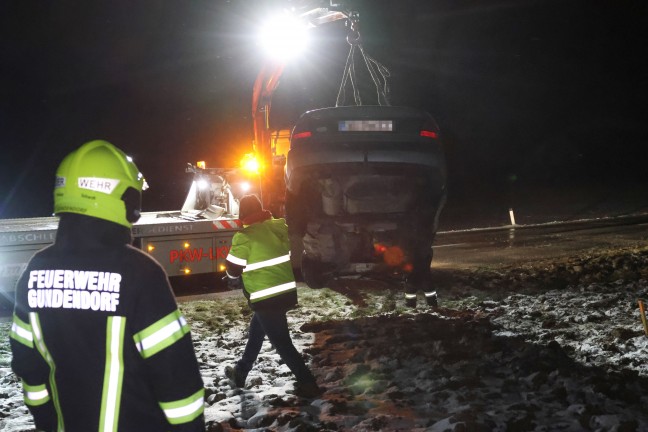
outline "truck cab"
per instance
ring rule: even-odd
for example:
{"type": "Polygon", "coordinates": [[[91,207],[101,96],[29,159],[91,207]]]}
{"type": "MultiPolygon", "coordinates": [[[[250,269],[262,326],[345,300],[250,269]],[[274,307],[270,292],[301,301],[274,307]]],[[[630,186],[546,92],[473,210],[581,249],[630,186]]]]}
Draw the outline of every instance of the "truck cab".
{"type": "Polygon", "coordinates": [[[293,254],[299,262],[304,281],[313,288],[322,288],[332,277],[355,274],[386,274],[407,277],[429,273],[432,257],[432,245],[446,194],[446,165],[437,124],[428,113],[414,108],[385,106],[344,106],[308,111],[302,115],[293,129],[285,170],[286,194],[286,218],[293,243],[293,254]]]}

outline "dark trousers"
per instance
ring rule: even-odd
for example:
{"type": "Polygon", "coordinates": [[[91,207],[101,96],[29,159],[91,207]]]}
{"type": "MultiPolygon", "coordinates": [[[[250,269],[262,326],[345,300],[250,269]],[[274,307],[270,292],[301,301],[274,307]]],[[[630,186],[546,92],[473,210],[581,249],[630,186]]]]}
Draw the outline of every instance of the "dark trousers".
{"type": "Polygon", "coordinates": [[[407,279],[407,287],[406,292],[416,293],[419,289],[425,292],[436,290],[432,287],[432,283],[430,270],[432,259],[432,254],[431,247],[427,247],[422,250],[426,252],[420,252],[413,257],[412,267],[413,267],[412,272],[407,279]],[[428,252],[425,250],[427,249],[431,250],[428,252]]]}
{"type": "Polygon", "coordinates": [[[315,378],[303,360],[300,354],[294,346],[291,339],[287,322],[286,313],[283,311],[255,311],[250,323],[248,340],[242,358],[236,363],[239,370],[247,375],[252,368],[262,347],[263,342],[266,336],[277,352],[292,372],[298,382],[303,383],[315,382],[315,378]]]}

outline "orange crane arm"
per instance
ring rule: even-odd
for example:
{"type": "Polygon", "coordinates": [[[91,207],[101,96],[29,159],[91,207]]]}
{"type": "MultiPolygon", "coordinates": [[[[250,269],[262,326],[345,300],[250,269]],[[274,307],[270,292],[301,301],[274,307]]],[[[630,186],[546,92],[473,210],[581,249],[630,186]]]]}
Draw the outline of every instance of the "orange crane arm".
{"type": "Polygon", "coordinates": [[[254,83],[252,99],[252,114],[254,134],[253,148],[256,154],[266,163],[271,160],[269,121],[272,97],[278,85],[280,76],[282,75],[284,68],[284,62],[267,63],[263,66],[254,83]]]}
{"type": "MultiPolygon", "coordinates": [[[[284,69],[283,60],[267,61],[262,67],[254,83],[252,99],[253,139],[253,148],[257,156],[262,159],[262,163],[267,164],[271,161],[271,140],[269,126],[272,97],[277,88],[279,81],[284,69]]],[[[327,1],[321,0],[295,0],[294,5],[300,12],[300,17],[312,27],[316,27],[331,22],[349,18],[353,13],[341,10],[341,4],[335,3],[331,0],[327,1]],[[327,7],[322,7],[327,3],[327,7]]]]}
{"type": "MultiPolygon", "coordinates": [[[[283,61],[277,60],[267,60],[258,74],[253,87],[252,103],[253,137],[253,148],[255,157],[261,166],[259,175],[262,203],[276,216],[283,216],[285,188],[283,181],[283,167],[275,166],[273,157],[278,155],[273,155],[272,134],[270,127],[270,114],[273,95],[277,88],[285,65],[283,61]]],[[[300,9],[305,10],[299,16],[311,26],[315,27],[330,22],[348,18],[349,14],[335,9],[332,0],[329,0],[329,7],[314,7],[322,3],[328,3],[322,0],[303,0],[297,2],[300,9]]]]}

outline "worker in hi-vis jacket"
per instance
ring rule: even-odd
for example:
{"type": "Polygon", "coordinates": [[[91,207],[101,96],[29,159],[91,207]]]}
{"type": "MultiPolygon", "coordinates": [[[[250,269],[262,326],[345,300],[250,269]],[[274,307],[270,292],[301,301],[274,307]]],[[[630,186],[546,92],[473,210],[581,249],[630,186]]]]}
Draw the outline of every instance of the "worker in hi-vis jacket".
{"type": "Polygon", "coordinates": [[[226,260],[226,271],[231,283],[242,279],[243,291],[254,314],[251,320],[248,339],[243,355],[234,367],[230,366],[225,368],[225,373],[236,387],[244,387],[246,378],[256,360],[266,336],[296,378],[295,394],[305,397],[314,397],[322,393],[314,377],[292,342],[287,322],[286,312],[297,304],[297,295],[296,284],[290,260],[290,247],[287,227],[284,219],[274,219],[268,211],[263,209],[259,198],[254,195],[247,195],[241,198],[239,206],[239,218],[245,227],[235,234],[232,240],[232,246],[226,260]]]}
{"type": "Polygon", "coordinates": [[[204,387],[193,348],[189,326],[179,311],[165,272],[159,264],[144,252],[132,246],[131,226],[140,216],[141,193],[147,184],[132,159],[110,143],[98,140],[86,143],[65,158],[57,169],[54,193],[54,213],[60,217],[55,243],[35,254],[17,283],[15,305],[10,341],[13,354],[12,368],[23,384],[24,400],[34,419],[36,428],[45,431],[87,432],[96,431],[204,431],[204,387]]]}

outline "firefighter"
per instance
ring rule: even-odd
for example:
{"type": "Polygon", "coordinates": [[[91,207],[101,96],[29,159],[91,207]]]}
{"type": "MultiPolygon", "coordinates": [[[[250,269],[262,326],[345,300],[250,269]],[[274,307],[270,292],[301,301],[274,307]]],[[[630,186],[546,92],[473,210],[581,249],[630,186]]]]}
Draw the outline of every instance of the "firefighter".
{"type": "Polygon", "coordinates": [[[413,261],[413,271],[408,277],[405,282],[405,301],[407,307],[415,308],[417,304],[417,292],[423,291],[426,306],[435,307],[438,305],[437,292],[433,285],[430,270],[432,259],[432,249],[430,246],[428,254],[422,254],[413,261]]]}
{"type": "Polygon", "coordinates": [[[130,157],[108,142],[97,140],[85,144],[65,157],[57,170],[54,194],[54,213],[60,217],[55,243],[35,254],[17,283],[14,314],[10,340],[13,354],[12,369],[22,381],[25,402],[33,417],[37,429],[47,431],[86,432],[93,431],[204,431],[204,388],[193,347],[188,324],[179,311],[165,272],[161,266],[146,254],[131,245],[131,226],[140,216],[141,193],[147,184],[130,157]]]}
{"type": "Polygon", "coordinates": [[[431,276],[431,266],[433,258],[433,241],[438,228],[440,213],[445,204],[446,196],[444,192],[435,202],[439,202],[435,208],[423,205],[413,212],[413,224],[418,228],[414,230],[408,229],[403,234],[406,243],[410,245],[412,253],[412,269],[405,281],[405,303],[407,307],[415,308],[417,304],[417,293],[422,290],[427,307],[438,307],[438,298],[436,289],[431,276]]]}
{"type": "Polygon", "coordinates": [[[256,360],[266,336],[296,378],[295,394],[305,397],[314,397],[322,393],[314,377],[292,342],[287,322],[286,312],[297,304],[297,295],[296,284],[290,260],[290,250],[287,226],[284,219],[273,219],[269,211],[263,209],[258,197],[254,195],[247,195],[241,198],[239,206],[239,218],[245,227],[235,234],[232,240],[232,246],[226,260],[226,269],[230,284],[242,281],[243,292],[251,308],[254,312],[249,327],[249,335],[243,355],[236,364],[225,368],[225,375],[231,380],[235,387],[244,387],[246,378],[256,360]]]}

